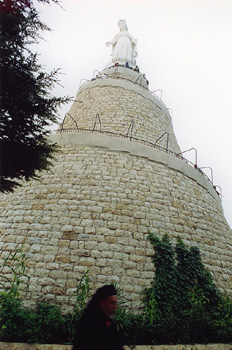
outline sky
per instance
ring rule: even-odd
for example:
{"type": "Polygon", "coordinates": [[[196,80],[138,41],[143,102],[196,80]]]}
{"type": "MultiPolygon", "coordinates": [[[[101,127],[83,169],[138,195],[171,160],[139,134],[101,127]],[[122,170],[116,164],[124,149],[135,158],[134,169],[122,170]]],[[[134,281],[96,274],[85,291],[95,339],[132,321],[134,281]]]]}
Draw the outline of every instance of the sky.
{"type": "MultiPolygon", "coordinates": [[[[35,0],[36,5],[40,13],[40,19],[50,27],[53,31],[42,34],[44,39],[34,48],[39,54],[39,60],[47,71],[56,68],[60,68],[62,73],[59,77],[61,86],[57,86],[52,93],[58,96],[68,95],[75,97],[81,82],[92,78],[95,70],[102,71],[110,60],[111,49],[104,44],[111,40],[119,31],[117,24],[119,19],[126,19],[128,30],[138,41],[138,56],[136,60],[141,72],[146,74],[150,90],[156,92],[170,110],[175,134],[182,152],[193,148],[197,149],[197,165],[203,169],[209,178],[213,177],[213,184],[221,187],[223,210],[228,223],[232,228],[232,161],[231,157],[232,139],[232,0],[61,0],[61,6],[37,4],[35,0]]],[[[59,109],[61,121],[70,108],[71,103],[59,109]]],[[[195,159],[195,150],[182,154],[193,163],[195,159]]],[[[52,126],[53,131],[58,126],[52,126]]]]}

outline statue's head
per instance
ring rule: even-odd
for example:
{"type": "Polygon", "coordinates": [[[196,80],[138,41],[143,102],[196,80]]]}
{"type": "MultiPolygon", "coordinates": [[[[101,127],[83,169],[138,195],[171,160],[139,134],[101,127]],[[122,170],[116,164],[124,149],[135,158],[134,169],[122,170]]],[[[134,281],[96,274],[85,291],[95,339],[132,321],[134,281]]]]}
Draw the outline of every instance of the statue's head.
{"type": "Polygon", "coordinates": [[[120,21],[119,19],[118,25],[121,31],[124,30],[128,31],[126,30],[128,30],[127,25],[125,20],[121,19],[120,21]]]}

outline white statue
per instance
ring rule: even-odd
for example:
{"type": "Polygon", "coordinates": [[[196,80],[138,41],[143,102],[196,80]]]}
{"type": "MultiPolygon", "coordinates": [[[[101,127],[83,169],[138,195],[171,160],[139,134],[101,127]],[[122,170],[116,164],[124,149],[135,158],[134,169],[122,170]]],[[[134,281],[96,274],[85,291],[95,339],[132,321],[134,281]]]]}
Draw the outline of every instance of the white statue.
{"type": "Polygon", "coordinates": [[[119,20],[118,25],[120,29],[120,32],[115,36],[113,40],[106,43],[106,46],[112,45],[112,57],[113,55],[112,61],[113,63],[126,64],[133,67],[136,65],[135,57],[137,57],[137,41],[128,31],[127,25],[125,20],[119,20]]]}

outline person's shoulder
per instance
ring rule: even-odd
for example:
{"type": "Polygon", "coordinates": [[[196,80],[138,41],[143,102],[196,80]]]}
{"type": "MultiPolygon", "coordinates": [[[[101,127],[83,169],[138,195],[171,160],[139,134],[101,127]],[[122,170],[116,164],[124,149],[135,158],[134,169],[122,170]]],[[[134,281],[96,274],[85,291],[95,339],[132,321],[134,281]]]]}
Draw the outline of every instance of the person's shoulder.
{"type": "Polygon", "coordinates": [[[87,325],[91,325],[95,326],[101,322],[101,317],[100,313],[95,310],[86,310],[86,311],[83,315],[81,319],[81,323],[87,325]]]}

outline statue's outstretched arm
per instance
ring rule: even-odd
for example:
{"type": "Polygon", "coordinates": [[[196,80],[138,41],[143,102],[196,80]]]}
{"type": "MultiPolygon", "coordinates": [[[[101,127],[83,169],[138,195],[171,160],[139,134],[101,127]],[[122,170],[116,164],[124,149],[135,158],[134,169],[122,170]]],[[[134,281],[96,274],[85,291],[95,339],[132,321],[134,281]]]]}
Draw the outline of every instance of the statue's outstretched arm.
{"type": "Polygon", "coordinates": [[[107,48],[108,46],[113,45],[113,41],[109,41],[107,42],[106,43],[107,48]]]}
{"type": "Polygon", "coordinates": [[[111,45],[113,46],[117,43],[118,37],[118,35],[116,35],[113,39],[113,40],[106,42],[106,45],[107,47],[111,45]]]}

